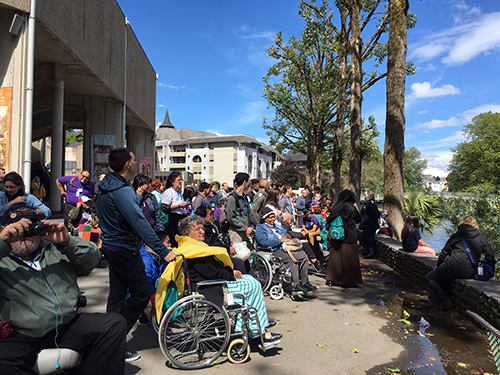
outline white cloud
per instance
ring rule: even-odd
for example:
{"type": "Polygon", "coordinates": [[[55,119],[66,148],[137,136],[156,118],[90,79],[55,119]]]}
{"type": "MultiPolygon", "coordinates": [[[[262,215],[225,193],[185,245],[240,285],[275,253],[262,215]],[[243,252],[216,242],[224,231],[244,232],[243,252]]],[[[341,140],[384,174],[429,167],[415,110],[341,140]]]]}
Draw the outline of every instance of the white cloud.
{"type": "Polygon", "coordinates": [[[158,104],[158,107],[165,108],[166,108],[166,106],[162,104],[158,104]]]}
{"type": "Polygon", "coordinates": [[[158,82],[158,86],[164,88],[168,88],[177,90],[178,89],[183,89],[187,87],[183,86],[176,86],[169,83],[158,82]]]}
{"type": "Polygon", "coordinates": [[[462,113],[452,117],[446,120],[441,120],[435,119],[428,122],[422,123],[416,125],[417,128],[434,129],[448,127],[458,126],[462,126],[470,122],[472,118],[482,113],[491,111],[492,112],[500,112],[500,104],[489,103],[467,110],[462,113]]]}
{"type": "Polygon", "coordinates": [[[406,98],[424,98],[439,97],[451,95],[456,95],[460,94],[460,89],[449,84],[444,85],[440,87],[432,88],[430,83],[426,81],[421,83],[413,83],[411,86],[412,92],[406,98]]]}
{"type": "Polygon", "coordinates": [[[428,112],[427,110],[422,110],[417,112],[419,113],[417,114],[424,114],[428,112]]]}
{"type": "Polygon", "coordinates": [[[447,65],[459,65],[469,61],[484,53],[500,50],[500,29],[498,25],[500,22],[500,12],[486,14],[482,14],[480,8],[476,7],[470,7],[463,1],[457,1],[452,3],[452,8],[457,11],[450,13],[455,22],[455,26],[444,29],[438,32],[434,32],[419,42],[409,45],[409,57],[420,62],[430,60],[439,56],[444,55],[441,62],[447,65]]]}
{"type": "Polygon", "coordinates": [[[236,30],[234,30],[235,35],[240,38],[247,39],[265,39],[270,41],[274,41],[276,37],[276,32],[272,31],[257,31],[253,28],[247,25],[243,25],[236,30]]]}
{"type": "Polygon", "coordinates": [[[422,173],[427,174],[432,174],[433,176],[437,176],[444,177],[448,175],[448,165],[452,158],[452,151],[442,151],[444,152],[430,153],[422,153],[422,158],[426,159],[428,163],[428,168],[422,173]]]}

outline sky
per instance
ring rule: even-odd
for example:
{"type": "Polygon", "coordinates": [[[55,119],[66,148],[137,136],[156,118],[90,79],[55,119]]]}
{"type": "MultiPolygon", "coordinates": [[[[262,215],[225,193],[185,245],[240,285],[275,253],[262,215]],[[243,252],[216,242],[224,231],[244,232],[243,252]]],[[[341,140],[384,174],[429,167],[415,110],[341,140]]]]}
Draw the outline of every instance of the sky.
{"type": "MultiPolygon", "coordinates": [[[[276,61],[267,56],[266,49],[273,45],[276,33],[281,31],[286,41],[292,34],[299,38],[304,26],[303,18],[297,13],[300,1],[294,0],[145,0],[117,0],[158,75],[156,99],[156,120],[158,125],[162,123],[168,108],[171,123],[177,128],[185,128],[222,134],[247,134],[266,144],[270,141],[263,127],[263,117],[274,118],[274,111],[267,108],[267,102],[262,96],[264,86],[263,77],[276,61]]],[[[427,174],[443,177],[448,174],[447,166],[452,156],[451,149],[465,140],[462,131],[474,116],[487,111],[500,112],[498,89],[500,85],[500,0],[410,0],[410,12],[417,16],[417,25],[408,31],[408,59],[416,65],[416,74],[406,79],[406,119],[405,148],[415,146],[428,162],[427,174]]],[[[374,116],[380,132],[379,143],[382,150],[385,138],[385,79],[363,93],[362,118],[374,116]]],[[[363,68],[368,71],[375,69],[369,61],[363,68]]],[[[385,71],[385,66],[379,66],[379,72],[385,71]]]]}

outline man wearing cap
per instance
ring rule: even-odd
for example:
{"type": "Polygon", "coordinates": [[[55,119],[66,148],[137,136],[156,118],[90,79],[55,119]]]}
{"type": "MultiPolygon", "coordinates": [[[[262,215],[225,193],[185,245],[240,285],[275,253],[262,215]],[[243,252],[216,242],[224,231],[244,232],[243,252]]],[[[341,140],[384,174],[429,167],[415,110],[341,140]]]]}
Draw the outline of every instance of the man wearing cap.
{"type": "Polygon", "coordinates": [[[63,224],[47,221],[38,221],[36,210],[27,206],[14,206],[7,210],[3,217],[3,225],[0,230],[0,328],[0,374],[34,374],[33,368],[39,351],[46,348],[69,348],[82,353],[86,359],[85,374],[123,374],[125,361],[126,325],[125,320],[118,314],[81,314],[77,312],[80,296],[76,277],[88,275],[100,260],[100,254],[95,244],[69,235],[63,224]],[[30,224],[38,224],[37,233],[30,233],[30,224]]]}
{"type": "Polygon", "coordinates": [[[64,224],[67,228],[69,217],[69,211],[75,207],[80,197],[87,196],[90,200],[90,207],[93,207],[93,202],[95,190],[93,182],[91,180],[90,172],[83,169],[79,176],[63,176],[57,179],[56,183],[62,197],[65,197],[64,214],[64,224]]]}
{"type": "MultiPolygon", "coordinates": [[[[107,312],[117,312],[125,317],[127,324],[127,332],[130,331],[146,307],[150,299],[151,293],[140,250],[144,243],[168,262],[174,260],[176,256],[158,238],[151,226],[145,218],[136,200],[136,193],[128,182],[136,171],[137,164],[134,154],[127,148],[116,148],[108,156],[109,165],[113,172],[108,173],[99,185],[99,197],[97,201],[101,231],[102,248],[109,263],[109,273],[110,287],[107,304],[107,312]]],[[[130,362],[141,358],[138,352],[126,351],[126,361],[130,362]]]]}

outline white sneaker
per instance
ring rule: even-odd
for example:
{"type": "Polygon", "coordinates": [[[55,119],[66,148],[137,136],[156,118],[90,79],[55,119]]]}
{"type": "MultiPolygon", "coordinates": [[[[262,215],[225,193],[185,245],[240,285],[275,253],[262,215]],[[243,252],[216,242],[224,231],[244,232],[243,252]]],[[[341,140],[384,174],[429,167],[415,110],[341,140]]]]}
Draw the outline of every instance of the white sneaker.
{"type": "Polygon", "coordinates": [[[132,351],[125,351],[125,362],[132,362],[137,360],[141,358],[141,356],[138,352],[132,351]]]}

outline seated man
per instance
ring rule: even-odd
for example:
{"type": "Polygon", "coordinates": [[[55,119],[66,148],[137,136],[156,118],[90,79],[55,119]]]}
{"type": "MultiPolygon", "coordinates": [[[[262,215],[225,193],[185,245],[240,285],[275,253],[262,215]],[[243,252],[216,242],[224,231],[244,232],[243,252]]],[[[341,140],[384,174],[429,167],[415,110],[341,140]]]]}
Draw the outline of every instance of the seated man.
{"type": "Polygon", "coordinates": [[[6,211],[3,217],[3,225],[0,229],[0,319],[4,328],[0,332],[0,374],[35,374],[33,368],[39,351],[46,348],[67,348],[83,353],[86,359],[85,374],[123,374],[125,362],[126,324],[124,318],[117,314],[77,314],[79,295],[77,277],[88,275],[100,260],[100,254],[95,244],[69,235],[64,225],[48,221],[39,222],[35,209],[25,206],[15,206],[6,211]],[[30,228],[30,224],[38,224],[37,232],[30,228]]]}

